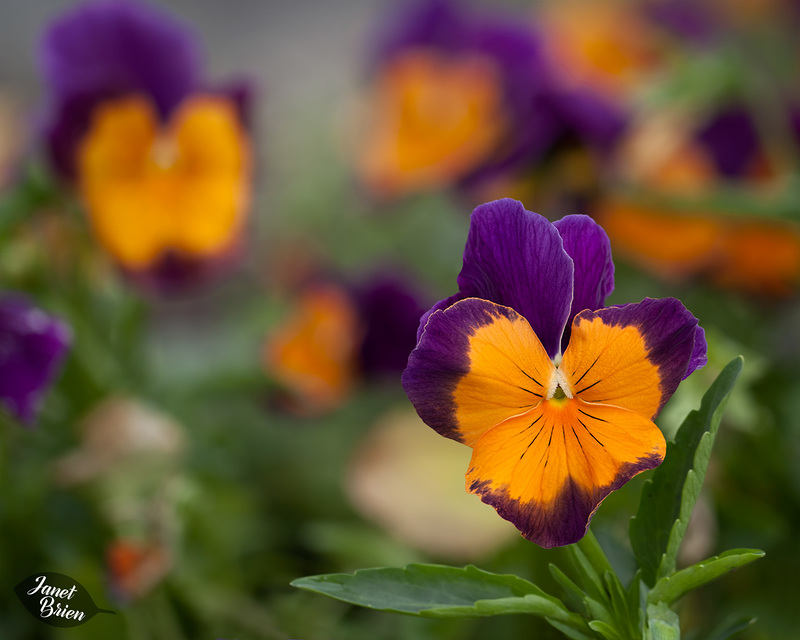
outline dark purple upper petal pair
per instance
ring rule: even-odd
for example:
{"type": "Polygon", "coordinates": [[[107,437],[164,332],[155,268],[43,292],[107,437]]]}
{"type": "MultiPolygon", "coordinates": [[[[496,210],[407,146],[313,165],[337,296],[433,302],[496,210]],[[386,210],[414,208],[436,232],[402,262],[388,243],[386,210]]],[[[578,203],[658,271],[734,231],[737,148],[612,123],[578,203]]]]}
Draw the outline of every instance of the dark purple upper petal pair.
{"type": "MultiPolygon", "coordinates": [[[[512,308],[526,318],[551,358],[566,350],[571,325],[575,316],[583,310],[594,311],[604,307],[606,298],[614,290],[614,267],[609,240],[604,230],[586,215],[570,215],[552,223],[542,216],[526,210],[520,202],[506,198],[478,206],[473,212],[456,294],[438,302],[422,317],[418,331],[418,341],[431,314],[465,298],[479,298],[512,308]]],[[[705,364],[706,344],[702,328],[696,326],[694,350],[686,375],[705,364]]]]}
{"type": "Polygon", "coordinates": [[[125,0],[115,1],[103,0],[80,5],[61,15],[46,28],[39,45],[38,58],[40,70],[48,93],[44,130],[56,167],[70,178],[74,174],[73,160],[75,146],[87,128],[92,110],[99,101],[129,93],[141,93],[150,96],[163,118],[186,97],[197,89],[202,80],[202,56],[199,40],[189,28],[163,12],[146,4],[125,0]]]}
{"type": "Polygon", "coordinates": [[[520,202],[506,198],[478,206],[473,212],[461,271],[457,280],[459,290],[457,294],[436,304],[422,320],[423,325],[430,313],[467,297],[478,297],[512,308],[527,319],[552,359],[562,348],[562,338],[574,315],[584,309],[594,310],[603,306],[605,298],[613,289],[613,265],[609,241],[604,231],[588,216],[567,216],[554,225],[542,216],[526,210],[520,202]]]}
{"type": "Polygon", "coordinates": [[[0,299],[0,401],[10,413],[25,423],[33,422],[42,395],[56,374],[71,342],[71,332],[63,322],[46,314],[21,297],[4,295],[0,299]]]}

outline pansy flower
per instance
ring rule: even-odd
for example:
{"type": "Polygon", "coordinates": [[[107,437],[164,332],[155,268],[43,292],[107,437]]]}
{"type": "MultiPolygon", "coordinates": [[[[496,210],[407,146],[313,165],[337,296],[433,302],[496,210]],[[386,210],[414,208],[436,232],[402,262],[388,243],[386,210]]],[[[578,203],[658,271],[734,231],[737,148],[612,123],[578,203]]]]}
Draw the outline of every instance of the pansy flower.
{"type": "Polygon", "coordinates": [[[465,188],[474,193],[515,169],[544,161],[548,153],[566,140],[575,138],[594,149],[607,149],[620,132],[625,119],[609,104],[590,93],[562,86],[543,49],[540,36],[520,19],[468,10],[454,0],[421,0],[390,15],[385,28],[379,32],[370,70],[371,83],[357,141],[356,167],[362,181],[376,196],[391,197],[424,190],[454,187],[465,188]]]}
{"type": "Polygon", "coordinates": [[[55,169],[76,184],[99,242],[125,270],[137,275],[164,275],[166,281],[201,274],[209,264],[236,252],[250,193],[250,149],[245,123],[247,89],[243,85],[223,90],[210,88],[203,83],[200,47],[192,31],[145,3],[102,1],[80,5],[57,18],[45,31],[39,50],[40,68],[49,92],[43,131],[55,169]]]}
{"type": "Polygon", "coordinates": [[[473,213],[456,295],[438,303],[424,319],[418,344],[411,354],[401,381],[420,417],[437,432],[473,448],[465,486],[516,526],[526,538],[546,548],[577,542],[584,534],[602,499],[637,474],[660,464],[665,454],[664,436],[652,421],[683,379],[705,363],[706,342],[697,320],[677,299],[646,299],[638,303],[604,308],[604,299],[613,289],[613,265],[607,236],[592,219],[577,214],[551,223],[510,198],[479,206],[473,213]]]}
{"type": "Polygon", "coordinates": [[[266,371],[283,389],[288,406],[294,411],[307,414],[319,413],[334,409],[344,403],[359,382],[395,377],[404,369],[410,352],[415,347],[415,332],[424,307],[417,289],[407,279],[396,273],[384,273],[372,277],[360,284],[348,284],[331,279],[315,280],[304,285],[294,298],[291,311],[282,323],[271,331],[263,351],[263,361],[266,371]]]}
{"type": "Polygon", "coordinates": [[[3,294],[0,298],[0,402],[8,412],[24,423],[31,423],[34,419],[43,395],[56,375],[71,343],[71,331],[64,322],[46,314],[22,297],[3,294]]]}

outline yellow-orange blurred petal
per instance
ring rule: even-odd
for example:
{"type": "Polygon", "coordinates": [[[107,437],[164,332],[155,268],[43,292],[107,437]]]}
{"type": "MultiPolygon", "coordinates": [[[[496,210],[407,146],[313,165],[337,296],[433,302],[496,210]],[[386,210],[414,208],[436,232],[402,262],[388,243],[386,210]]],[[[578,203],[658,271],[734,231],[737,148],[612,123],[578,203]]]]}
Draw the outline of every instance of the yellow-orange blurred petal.
{"type": "Polygon", "coordinates": [[[712,272],[712,278],[716,284],[726,287],[735,288],[759,294],[783,296],[795,291],[800,283],[800,228],[796,224],[776,222],[765,223],[757,222],[733,223],[725,236],[723,256],[712,272]]]}
{"type": "Polygon", "coordinates": [[[185,100],[172,115],[169,122],[162,125],[152,104],[143,97],[134,96],[101,104],[94,112],[91,125],[78,151],[79,185],[97,236],[106,249],[124,266],[134,270],[148,268],[167,250],[199,257],[214,256],[230,248],[240,232],[249,197],[250,150],[233,104],[223,97],[197,96],[185,100]]]}
{"type": "Polygon", "coordinates": [[[623,255],[663,276],[672,277],[683,277],[693,275],[704,270],[718,250],[723,227],[719,221],[709,216],[697,215],[693,216],[645,208],[634,203],[620,200],[607,202],[595,215],[608,234],[615,252],[623,255]]]}
{"type": "Polygon", "coordinates": [[[369,101],[365,130],[357,158],[357,168],[367,185],[378,194],[390,196],[407,191],[445,186],[462,177],[493,152],[507,129],[502,82],[499,73],[490,61],[477,56],[450,58],[432,51],[412,50],[388,63],[378,79],[369,101]]]}
{"type": "Polygon", "coordinates": [[[288,389],[298,402],[300,411],[313,412],[334,408],[346,398],[352,387],[356,373],[356,351],[360,342],[361,331],[357,314],[349,297],[343,290],[331,285],[314,287],[302,295],[293,314],[269,337],[264,352],[264,360],[267,370],[288,389]]]}
{"type": "Polygon", "coordinates": [[[523,415],[513,417],[486,432],[475,445],[467,477],[467,489],[496,508],[499,514],[516,525],[526,538],[544,547],[574,543],[583,536],[593,513],[604,498],[635,475],[660,464],[665,452],[665,441],[659,429],[650,421],[634,412],[614,406],[591,404],[575,398],[543,402],[523,415]]]}
{"type": "Polygon", "coordinates": [[[638,14],[636,4],[622,1],[564,0],[544,4],[540,19],[554,57],[576,85],[583,86],[588,84],[595,88],[613,95],[620,91],[634,89],[640,84],[644,75],[652,70],[663,56],[658,43],[658,38],[652,27],[638,14]]]}

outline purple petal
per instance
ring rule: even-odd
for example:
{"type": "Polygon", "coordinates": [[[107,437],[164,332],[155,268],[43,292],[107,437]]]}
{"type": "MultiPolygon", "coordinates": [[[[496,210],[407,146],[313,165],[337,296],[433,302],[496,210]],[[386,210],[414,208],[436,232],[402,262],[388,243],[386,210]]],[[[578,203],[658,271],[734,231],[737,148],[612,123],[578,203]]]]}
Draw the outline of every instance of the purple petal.
{"type": "Polygon", "coordinates": [[[720,34],[722,25],[719,17],[715,16],[710,5],[692,0],[656,0],[643,5],[643,11],[655,24],[672,32],[681,39],[693,44],[703,46],[712,44],[715,38],[720,34]]]}
{"type": "Polygon", "coordinates": [[[54,377],[71,341],[71,332],[63,322],[47,315],[20,297],[3,296],[0,300],[0,399],[7,409],[22,422],[29,423],[33,420],[41,398],[47,387],[54,377]]]}
{"type": "Polygon", "coordinates": [[[181,100],[198,86],[201,80],[202,63],[199,42],[194,33],[170,16],[146,4],[123,1],[99,1],[81,5],[61,15],[45,31],[39,46],[38,56],[40,71],[49,93],[49,109],[46,115],[45,134],[54,148],[56,166],[70,174],[71,162],[63,158],[70,157],[74,142],[85,130],[92,109],[99,100],[128,93],[143,93],[152,99],[162,116],[166,116],[181,100]]]}
{"type": "Polygon", "coordinates": [[[574,292],[569,316],[562,341],[562,351],[566,348],[572,321],[575,315],[584,309],[595,310],[605,306],[605,299],[614,290],[614,266],[612,258],[610,242],[604,230],[587,215],[569,215],[553,223],[563,240],[564,249],[574,262],[574,292]]]}
{"type": "Polygon", "coordinates": [[[462,297],[478,297],[512,308],[527,319],[552,359],[559,352],[563,333],[570,311],[573,294],[573,262],[564,250],[562,239],[557,230],[546,218],[526,210],[520,202],[506,198],[478,206],[473,212],[461,271],[458,277],[459,293],[462,297]]]}
{"type": "Polygon", "coordinates": [[[697,325],[695,332],[694,345],[693,351],[689,362],[687,370],[683,377],[684,380],[695,371],[703,367],[707,364],[707,343],[704,330],[701,326],[697,325]]]}
{"type": "Polygon", "coordinates": [[[417,330],[417,342],[419,342],[429,318],[436,311],[445,309],[468,296],[459,293],[453,295],[437,302],[427,311],[421,315],[417,330]]]}
{"type": "Polygon", "coordinates": [[[573,134],[579,141],[601,153],[608,153],[613,151],[627,124],[627,115],[622,109],[590,91],[563,90],[552,93],[549,97],[553,110],[560,118],[565,131],[573,134]]]}
{"type": "Polygon", "coordinates": [[[362,371],[367,374],[398,374],[406,367],[409,355],[416,345],[416,332],[421,316],[425,311],[419,295],[406,281],[398,276],[382,276],[374,279],[356,292],[356,301],[365,330],[360,357],[362,371]]]}
{"type": "Polygon", "coordinates": [[[737,178],[745,174],[752,164],[760,150],[759,138],[752,117],[744,108],[734,106],[723,110],[710,120],[697,134],[697,138],[708,150],[721,173],[728,178],[737,178]]]}

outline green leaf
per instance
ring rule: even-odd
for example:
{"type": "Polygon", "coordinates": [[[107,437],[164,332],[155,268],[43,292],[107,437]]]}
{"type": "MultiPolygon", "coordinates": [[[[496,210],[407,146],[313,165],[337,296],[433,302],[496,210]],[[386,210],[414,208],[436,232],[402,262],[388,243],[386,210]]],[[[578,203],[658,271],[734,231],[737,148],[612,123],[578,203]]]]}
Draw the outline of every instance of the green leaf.
{"type": "Polygon", "coordinates": [[[680,640],[680,628],[678,615],[668,607],[666,603],[648,604],[647,611],[647,617],[648,619],[645,632],[645,640],[680,640]]]}
{"type": "Polygon", "coordinates": [[[744,363],[741,356],[728,363],[704,396],[699,411],[692,411],[681,425],[674,442],[668,443],[664,462],[654,471],[651,479],[644,484],[637,514],[630,522],[630,534],[632,547],[646,584],[652,587],[658,579],[674,572],[677,553],[704,479],[712,447],[725,405],[744,363]]]}
{"type": "Polygon", "coordinates": [[[686,593],[718,578],[725,574],[764,556],[764,551],[753,549],[735,549],[681,570],[671,575],[660,579],[649,594],[648,599],[651,603],[663,602],[669,604],[675,601],[686,593]]]}
{"type": "Polygon", "coordinates": [[[712,631],[710,635],[704,636],[704,640],[728,640],[751,626],[756,622],[756,618],[743,618],[732,621],[727,619],[712,631]]]}
{"type": "Polygon", "coordinates": [[[585,616],[588,615],[589,611],[584,600],[585,596],[584,592],[558,567],[551,563],[549,566],[550,573],[554,579],[565,592],[565,603],[573,610],[585,616]]]}
{"type": "Polygon", "coordinates": [[[597,600],[603,602],[607,601],[608,595],[598,572],[588,558],[578,543],[566,546],[565,549],[571,561],[574,570],[577,576],[577,584],[587,594],[597,600]]]}
{"type": "Polygon", "coordinates": [[[594,631],[602,636],[606,640],[625,640],[625,637],[613,627],[604,621],[594,620],[589,623],[589,627],[594,631]]]}
{"type": "Polygon", "coordinates": [[[596,636],[590,632],[585,633],[563,624],[553,619],[548,619],[549,624],[558,630],[567,637],[573,640],[596,640],[596,636]]]}
{"type": "Polygon", "coordinates": [[[357,571],[353,574],[330,574],[301,578],[292,582],[292,586],[315,592],[354,604],[382,611],[434,617],[467,617],[519,613],[533,614],[558,621],[577,630],[587,629],[585,622],[580,616],[569,611],[560,600],[547,594],[534,584],[515,576],[489,573],[472,566],[458,568],[439,565],[412,564],[402,568],[376,568],[357,571]]]}

